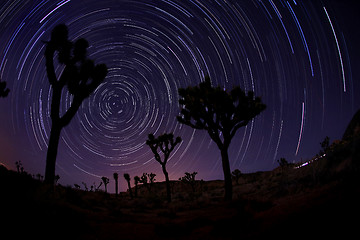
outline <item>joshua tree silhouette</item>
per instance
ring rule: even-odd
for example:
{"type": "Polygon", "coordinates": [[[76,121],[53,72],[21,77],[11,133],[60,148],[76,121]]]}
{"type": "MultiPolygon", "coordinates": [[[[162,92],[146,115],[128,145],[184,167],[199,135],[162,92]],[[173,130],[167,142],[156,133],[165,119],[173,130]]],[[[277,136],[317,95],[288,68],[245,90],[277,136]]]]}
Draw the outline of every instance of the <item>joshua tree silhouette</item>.
{"type": "Polygon", "coordinates": [[[20,160],[15,162],[17,170],[18,173],[22,173],[24,168],[23,169],[22,162],[20,160]]]}
{"type": "Polygon", "coordinates": [[[118,197],[118,173],[113,173],[113,177],[115,181],[115,189],[116,197],[118,197]]]}
{"type": "Polygon", "coordinates": [[[134,197],[136,198],[137,196],[137,192],[138,188],[137,188],[140,181],[140,177],[139,176],[135,176],[134,178],[135,190],[134,197]]]}
{"type": "Polygon", "coordinates": [[[148,186],[148,180],[147,173],[143,173],[140,179],[140,183],[142,183],[145,187],[146,185],[146,189],[147,187],[150,193],[150,188],[148,186]]]}
{"type": "Polygon", "coordinates": [[[233,178],[238,186],[239,183],[240,182],[238,182],[241,176],[241,171],[239,169],[235,169],[232,173],[233,178]]]}
{"type": "Polygon", "coordinates": [[[82,182],[82,183],[84,187],[85,191],[88,191],[88,188],[86,183],[84,182],[82,182]]]}
{"type": "Polygon", "coordinates": [[[174,141],[174,135],[171,133],[167,134],[160,135],[158,138],[155,138],[153,134],[149,134],[146,143],[151,149],[155,156],[155,160],[161,164],[163,172],[165,176],[166,183],[167,197],[167,201],[171,203],[171,192],[169,179],[167,170],[166,169],[166,165],[170,156],[171,153],[174,149],[176,145],[182,141],[181,137],[177,137],[174,141]],[[164,158],[162,162],[158,149],[160,149],[163,154],[164,158]]]}
{"type": "Polygon", "coordinates": [[[109,178],[108,178],[104,176],[104,177],[101,178],[102,182],[103,181],[105,189],[105,193],[107,193],[107,185],[109,182],[109,178]]]}
{"type": "Polygon", "coordinates": [[[98,192],[103,183],[104,182],[100,182],[98,186],[95,181],[94,183],[93,181],[93,185],[90,186],[90,192],[98,192]]]}
{"type": "Polygon", "coordinates": [[[288,161],[284,158],[280,158],[280,159],[276,161],[278,162],[280,167],[283,168],[285,168],[289,166],[289,165],[288,161]]]}
{"type": "Polygon", "coordinates": [[[266,107],[259,97],[255,97],[253,92],[249,91],[247,95],[240,87],[235,87],[229,92],[220,87],[211,87],[210,77],[206,77],[205,81],[194,87],[189,87],[185,89],[181,88],[179,90],[180,97],[179,102],[181,109],[180,115],[177,117],[178,121],[195,129],[202,129],[206,130],[211,138],[217,145],[221,152],[222,161],[225,183],[225,200],[232,200],[232,184],[230,167],[228,154],[228,150],[230,143],[236,132],[239,128],[247,125],[252,119],[263,111],[266,107]]]}
{"type": "Polygon", "coordinates": [[[3,98],[7,97],[10,91],[10,90],[6,88],[6,82],[1,82],[1,78],[0,81],[0,97],[5,97],[3,98]]]}
{"type": "Polygon", "coordinates": [[[37,179],[40,181],[42,181],[43,177],[39,172],[38,174],[36,174],[37,179]]]}
{"type": "Polygon", "coordinates": [[[150,185],[151,185],[156,181],[155,176],[156,178],[156,174],[155,173],[146,174],[148,175],[150,185]]]}
{"type": "Polygon", "coordinates": [[[141,177],[139,182],[142,183],[148,190],[150,194],[151,191],[151,186],[152,185],[148,184],[148,175],[147,173],[143,173],[141,177]]]}
{"type": "Polygon", "coordinates": [[[139,179],[139,183],[141,183],[143,185],[147,188],[149,193],[151,193],[151,190],[153,183],[157,180],[155,179],[156,175],[155,173],[143,173],[141,177],[139,179]]]}
{"type": "Polygon", "coordinates": [[[54,182],[55,180],[55,184],[57,184],[60,178],[60,176],[59,175],[55,175],[54,182]]]}
{"type": "Polygon", "coordinates": [[[330,139],[327,135],[321,143],[320,142],[321,147],[321,151],[320,149],[319,155],[322,155],[328,152],[330,145],[330,139]]]}
{"type": "Polygon", "coordinates": [[[180,178],[179,177],[179,181],[180,181],[191,186],[192,191],[195,192],[196,190],[196,182],[195,177],[197,174],[197,172],[189,173],[190,172],[185,172],[185,176],[180,178]]]}
{"type": "Polygon", "coordinates": [[[96,193],[97,191],[101,191],[99,190],[103,183],[104,182],[100,182],[98,186],[97,187],[95,182],[94,181],[94,185],[93,185],[95,189],[96,193]]]}
{"type": "Polygon", "coordinates": [[[128,173],[124,173],[124,177],[128,184],[129,194],[130,194],[130,198],[133,199],[132,191],[130,181],[131,179],[129,174],[128,173]]]}
{"type": "Polygon", "coordinates": [[[61,130],[68,125],[85,99],[103,82],[107,74],[107,68],[105,64],[95,65],[93,61],[87,58],[87,52],[88,42],[84,39],[77,40],[74,44],[68,40],[68,30],[66,25],[62,24],[57,26],[52,30],[50,42],[46,42],[45,58],[46,60],[46,69],[49,82],[52,88],[52,98],[50,116],[52,121],[52,125],[49,142],[46,162],[45,179],[45,183],[54,184],[55,176],[55,167],[57,152],[61,130]],[[60,117],[60,104],[62,91],[65,86],[73,97],[71,105],[64,114],[60,117]],[[58,54],[58,60],[60,64],[64,64],[65,68],[58,80],[55,71],[54,62],[54,58],[56,51],[58,54]]]}

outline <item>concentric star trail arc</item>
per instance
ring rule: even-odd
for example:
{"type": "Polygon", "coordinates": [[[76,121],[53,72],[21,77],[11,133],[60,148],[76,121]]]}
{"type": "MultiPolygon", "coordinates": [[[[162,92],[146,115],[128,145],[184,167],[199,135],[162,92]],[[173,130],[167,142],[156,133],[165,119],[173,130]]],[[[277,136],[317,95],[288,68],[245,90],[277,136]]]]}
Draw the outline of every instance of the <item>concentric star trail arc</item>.
{"type": "MultiPolygon", "coordinates": [[[[106,79],[82,105],[71,123],[63,131],[59,148],[57,172],[65,184],[99,181],[100,176],[112,176],[113,172],[128,172],[131,176],[140,175],[144,172],[156,172],[161,180],[161,170],[145,142],[149,133],[156,135],[171,131],[176,136],[181,136],[183,142],[177,146],[167,168],[171,179],[178,179],[185,172],[198,171],[198,178],[211,179],[222,178],[220,155],[216,145],[211,141],[206,132],[194,130],[177,122],[176,117],[179,112],[178,89],[199,84],[206,75],[210,76],[213,85],[229,89],[237,85],[248,91],[254,91],[269,108],[237,133],[230,146],[229,155],[232,169],[238,168],[244,172],[270,169],[275,167],[277,158],[284,157],[290,161],[296,161],[313,156],[319,148],[318,144],[327,134],[332,139],[340,137],[342,127],[346,124],[358,105],[358,98],[355,94],[359,86],[351,81],[355,67],[351,67],[353,56],[349,49],[355,45],[341,28],[348,27],[340,24],[338,9],[326,1],[248,0],[244,1],[228,0],[207,1],[203,0],[148,0],[86,0],[38,0],[32,1],[6,0],[0,2],[0,77],[7,82],[11,92],[7,99],[1,99],[0,108],[1,115],[0,138],[21,149],[11,151],[0,147],[1,152],[7,152],[0,161],[10,167],[12,159],[21,159],[25,167],[34,172],[43,172],[51,127],[50,106],[52,91],[46,75],[44,52],[44,42],[49,40],[51,31],[57,24],[64,23],[69,27],[71,41],[81,38],[87,39],[90,44],[88,55],[98,63],[105,63],[109,70],[106,79]]],[[[61,114],[71,106],[72,96],[66,91],[62,91],[61,114]]],[[[57,63],[56,74],[60,75],[64,67],[57,63]]]]}

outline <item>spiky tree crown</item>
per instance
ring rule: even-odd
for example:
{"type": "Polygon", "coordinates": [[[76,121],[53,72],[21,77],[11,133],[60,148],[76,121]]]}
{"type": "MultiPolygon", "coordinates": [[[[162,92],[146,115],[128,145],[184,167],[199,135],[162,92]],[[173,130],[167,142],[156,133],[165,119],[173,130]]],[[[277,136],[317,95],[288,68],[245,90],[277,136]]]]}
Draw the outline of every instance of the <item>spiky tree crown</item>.
{"type": "Polygon", "coordinates": [[[116,181],[118,178],[118,173],[113,173],[113,177],[116,181]]]}
{"type": "MultiPolygon", "coordinates": [[[[104,80],[108,71],[105,64],[101,64],[95,65],[93,60],[87,58],[87,49],[89,45],[86,39],[79,39],[74,43],[68,40],[68,29],[66,25],[60,24],[55,27],[52,32],[50,41],[46,43],[46,48],[45,52],[47,73],[49,81],[53,88],[62,89],[65,85],[70,93],[74,96],[73,104],[72,105],[74,109],[98,87],[104,80]],[[57,77],[55,73],[54,62],[54,57],[56,52],[60,64],[64,64],[65,68],[59,79],[57,77]]],[[[70,108],[69,114],[65,115],[63,121],[64,125],[68,124],[71,118],[74,115],[70,108]]],[[[55,120],[59,118],[57,108],[52,110],[51,117],[55,120]]]]}
{"type": "Polygon", "coordinates": [[[176,137],[174,140],[174,135],[171,133],[166,133],[161,135],[156,138],[153,134],[149,134],[146,143],[150,148],[155,155],[155,159],[161,164],[165,164],[168,159],[171,152],[172,152],[176,145],[182,141],[181,137],[176,137]],[[159,154],[158,149],[163,153],[165,157],[163,161],[161,159],[159,154]]]}
{"type": "Polygon", "coordinates": [[[250,91],[246,94],[239,86],[235,87],[229,92],[219,86],[213,88],[209,77],[205,77],[205,81],[194,87],[180,88],[179,93],[180,97],[179,102],[181,109],[180,115],[176,118],[179,122],[197,129],[202,129],[207,130],[211,138],[221,147],[225,144],[230,144],[224,140],[230,141],[240,127],[247,125],[249,121],[256,116],[266,108],[266,105],[262,103],[261,98],[254,96],[254,92],[250,91]],[[223,135],[223,139],[219,138],[223,135]]]}
{"type": "Polygon", "coordinates": [[[124,177],[126,181],[130,181],[130,175],[128,173],[124,173],[124,177]]]}

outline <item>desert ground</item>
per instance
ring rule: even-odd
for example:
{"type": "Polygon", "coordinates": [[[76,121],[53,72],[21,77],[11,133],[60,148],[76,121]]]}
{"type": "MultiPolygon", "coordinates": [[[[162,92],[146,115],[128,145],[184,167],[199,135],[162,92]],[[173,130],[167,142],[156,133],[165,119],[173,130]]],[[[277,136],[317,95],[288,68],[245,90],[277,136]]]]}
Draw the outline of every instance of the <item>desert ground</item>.
{"type": "Polygon", "coordinates": [[[165,182],[154,183],[150,190],[144,186],[139,186],[136,198],[131,199],[128,192],[122,192],[117,196],[100,191],[92,192],[59,185],[51,187],[25,173],[19,173],[0,166],[1,219],[2,239],[22,239],[26,237],[34,239],[168,239],[263,239],[267,237],[284,238],[310,238],[340,237],[344,239],[351,236],[356,236],[360,209],[359,167],[360,163],[360,136],[356,134],[349,139],[334,142],[324,156],[316,156],[305,163],[291,164],[270,171],[242,174],[238,182],[233,182],[233,201],[224,201],[223,181],[196,181],[195,191],[189,186],[179,181],[171,181],[172,202],[166,202],[165,182]]]}

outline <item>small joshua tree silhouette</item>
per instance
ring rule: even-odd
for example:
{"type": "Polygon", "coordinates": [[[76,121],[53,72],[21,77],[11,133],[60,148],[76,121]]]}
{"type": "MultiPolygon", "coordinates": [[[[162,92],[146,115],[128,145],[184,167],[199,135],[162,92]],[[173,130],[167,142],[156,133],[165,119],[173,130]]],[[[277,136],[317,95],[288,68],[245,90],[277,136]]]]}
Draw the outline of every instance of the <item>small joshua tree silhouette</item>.
{"type": "Polygon", "coordinates": [[[95,181],[94,183],[95,191],[97,192],[101,190],[99,190],[103,183],[104,182],[100,182],[98,186],[97,187],[95,181]]]}
{"type": "Polygon", "coordinates": [[[156,181],[155,176],[156,178],[156,174],[155,173],[146,174],[148,175],[150,185],[151,185],[156,181]]]}
{"type": "Polygon", "coordinates": [[[138,185],[140,182],[140,177],[139,176],[135,176],[134,179],[135,189],[134,196],[136,199],[137,195],[138,185]]]}
{"type": "Polygon", "coordinates": [[[85,191],[88,191],[88,188],[86,183],[84,182],[82,182],[82,184],[84,187],[85,191]]]}
{"type": "Polygon", "coordinates": [[[103,181],[105,189],[105,193],[107,193],[107,185],[109,182],[109,178],[108,178],[104,176],[104,177],[101,178],[102,182],[103,181]]]}
{"type": "Polygon", "coordinates": [[[148,178],[147,173],[143,173],[141,177],[139,182],[142,183],[148,190],[150,194],[151,189],[149,185],[148,184],[148,178]]]}
{"type": "Polygon", "coordinates": [[[131,179],[129,174],[128,173],[124,173],[124,177],[128,184],[129,194],[130,194],[130,198],[133,199],[132,191],[130,181],[131,179]]]}
{"type": "Polygon", "coordinates": [[[196,182],[195,177],[197,174],[197,172],[189,173],[190,172],[185,172],[185,176],[178,179],[182,182],[191,186],[192,191],[195,192],[196,190],[196,182]]]}
{"type": "Polygon", "coordinates": [[[22,163],[21,161],[17,161],[15,162],[17,170],[18,173],[22,173],[23,172],[23,168],[22,163]]]}
{"type": "Polygon", "coordinates": [[[40,182],[42,180],[43,176],[39,173],[37,174],[36,175],[37,178],[40,182]]]}
{"type": "Polygon", "coordinates": [[[113,173],[113,177],[115,181],[115,189],[116,197],[118,197],[118,173],[113,173]]]}
{"type": "Polygon", "coordinates": [[[140,183],[144,184],[144,185],[148,183],[148,180],[147,173],[143,173],[141,177],[140,183]]]}
{"type": "Polygon", "coordinates": [[[330,143],[330,139],[327,135],[321,143],[320,142],[321,148],[321,149],[319,153],[320,157],[321,156],[327,153],[329,149],[330,143]]]}
{"type": "Polygon", "coordinates": [[[107,68],[105,64],[95,65],[93,61],[87,58],[87,49],[89,45],[86,39],[79,39],[74,44],[68,40],[68,28],[63,24],[59,24],[52,30],[50,42],[46,42],[45,56],[46,64],[46,70],[49,82],[52,88],[52,95],[50,116],[52,121],[52,124],[49,141],[46,161],[45,178],[45,182],[49,184],[54,184],[55,178],[55,173],[56,159],[61,131],[64,127],[68,125],[85,99],[90,96],[103,81],[107,74],[107,68]],[[73,98],[70,106],[64,114],[60,117],[60,112],[61,98],[64,87],[66,87],[73,98]],[[54,57],[57,51],[59,63],[65,65],[65,67],[60,77],[57,79],[54,63],[54,57]]]}
{"type": "Polygon", "coordinates": [[[238,182],[241,176],[241,171],[239,169],[235,169],[232,173],[232,176],[235,181],[237,185],[240,183],[238,182]]]}
{"type": "Polygon", "coordinates": [[[177,137],[174,141],[174,135],[171,133],[167,134],[160,135],[158,138],[155,138],[153,134],[149,134],[146,143],[151,149],[155,156],[155,160],[160,163],[161,166],[165,177],[166,183],[167,197],[167,201],[171,203],[171,191],[169,178],[168,173],[166,169],[166,165],[170,156],[171,153],[174,149],[176,145],[182,141],[181,137],[177,137]],[[158,148],[163,154],[164,158],[165,159],[161,160],[160,153],[158,152],[158,148]]]}
{"type": "Polygon", "coordinates": [[[59,175],[55,175],[55,179],[53,180],[55,180],[55,184],[57,184],[60,178],[60,176],[59,175]]]}
{"type": "Polygon", "coordinates": [[[151,190],[153,183],[157,180],[155,179],[156,175],[155,173],[143,173],[139,181],[139,183],[141,183],[147,188],[149,193],[151,193],[151,190]]]}
{"type": "Polygon", "coordinates": [[[276,161],[278,162],[280,167],[283,168],[285,168],[289,166],[289,165],[288,161],[284,158],[280,158],[280,159],[276,161]]]}

